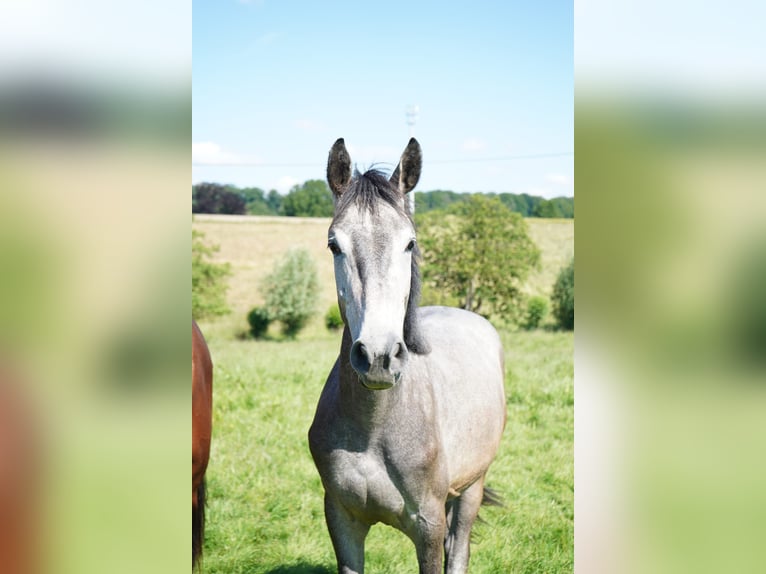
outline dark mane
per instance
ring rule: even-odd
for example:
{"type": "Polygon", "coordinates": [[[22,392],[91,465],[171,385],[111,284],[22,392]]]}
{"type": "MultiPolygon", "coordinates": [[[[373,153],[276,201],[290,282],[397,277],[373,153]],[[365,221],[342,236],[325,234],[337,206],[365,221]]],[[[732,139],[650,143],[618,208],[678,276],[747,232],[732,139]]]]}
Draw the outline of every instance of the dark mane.
{"type": "MultiPolygon", "coordinates": [[[[362,173],[355,169],[353,179],[336,202],[334,221],[353,203],[361,209],[377,214],[379,201],[383,201],[392,207],[415,226],[408,199],[403,200],[399,191],[390,181],[388,176],[379,169],[372,168],[362,173]]],[[[404,340],[410,352],[414,352],[418,354],[426,354],[430,352],[430,346],[422,335],[419,326],[417,313],[421,291],[421,276],[419,268],[420,252],[416,243],[412,258],[410,291],[403,329],[404,340]]]]}
{"type": "Polygon", "coordinates": [[[354,203],[360,208],[374,214],[377,213],[378,201],[382,200],[412,221],[412,215],[410,211],[408,201],[403,201],[398,189],[391,184],[388,175],[381,170],[372,168],[362,173],[355,170],[352,179],[338,200],[335,210],[335,219],[344,212],[348,206],[354,203]]]}
{"type": "Polygon", "coordinates": [[[419,268],[420,256],[420,250],[416,243],[412,256],[411,273],[411,284],[403,331],[404,339],[409,351],[419,354],[428,354],[432,349],[422,334],[419,325],[417,313],[421,292],[421,276],[419,268]]]}

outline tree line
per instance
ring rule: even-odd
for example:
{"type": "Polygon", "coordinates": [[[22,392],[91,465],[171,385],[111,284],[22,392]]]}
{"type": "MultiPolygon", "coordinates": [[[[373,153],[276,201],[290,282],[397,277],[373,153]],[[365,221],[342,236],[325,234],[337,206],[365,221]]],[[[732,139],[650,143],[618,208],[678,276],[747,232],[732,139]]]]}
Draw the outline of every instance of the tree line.
{"type": "MultiPolygon", "coordinates": [[[[267,192],[259,187],[240,188],[230,184],[226,185],[206,182],[192,185],[192,213],[268,215],[312,217],[331,217],[333,213],[332,194],[324,180],[309,180],[301,184],[295,184],[285,196],[273,189],[267,192]]],[[[559,197],[548,200],[544,198],[527,194],[501,193],[483,193],[485,197],[496,198],[513,212],[518,213],[523,217],[554,218],[574,218],[574,197],[559,197]]],[[[422,213],[444,210],[455,204],[467,201],[474,193],[459,193],[447,190],[434,190],[415,193],[415,212],[422,213]]]]}

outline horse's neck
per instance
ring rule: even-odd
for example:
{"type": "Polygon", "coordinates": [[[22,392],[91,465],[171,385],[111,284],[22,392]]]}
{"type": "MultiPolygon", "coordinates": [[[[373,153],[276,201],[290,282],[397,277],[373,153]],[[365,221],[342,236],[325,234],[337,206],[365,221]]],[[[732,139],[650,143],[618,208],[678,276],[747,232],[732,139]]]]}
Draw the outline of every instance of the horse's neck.
{"type": "Polygon", "coordinates": [[[339,388],[341,407],[344,415],[354,420],[358,427],[372,429],[379,428],[379,421],[390,417],[391,410],[395,408],[401,388],[398,384],[387,390],[369,390],[362,385],[357,374],[350,364],[350,351],[352,344],[351,336],[347,326],[345,326],[340,350],[339,379],[339,388]]]}

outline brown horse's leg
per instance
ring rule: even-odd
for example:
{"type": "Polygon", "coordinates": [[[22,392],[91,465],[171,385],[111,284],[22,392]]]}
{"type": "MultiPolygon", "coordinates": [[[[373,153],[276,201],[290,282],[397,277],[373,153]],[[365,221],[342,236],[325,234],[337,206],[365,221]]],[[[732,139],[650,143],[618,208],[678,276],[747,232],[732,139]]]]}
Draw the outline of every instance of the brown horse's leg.
{"type": "Polygon", "coordinates": [[[445,574],[462,574],[468,571],[468,566],[470,554],[470,535],[473,524],[477,516],[482,502],[484,489],[484,477],[482,477],[451,502],[451,509],[449,527],[449,531],[444,543],[445,551],[445,574]]]}
{"type": "Polygon", "coordinates": [[[206,487],[204,478],[193,494],[192,529],[193,536],[192,541],[193,561],[192,566],[198,565],[200,558],[204,541],[205,511],[206,487]]]}
{"type": "Polygon", "coordinates": [[[369,531],[370,525],[358,521],[337,501],[325,494],[325,517],[336,556],[339,574],[362,574],[364,570],[364,549],[365,539],[369,531]]]}

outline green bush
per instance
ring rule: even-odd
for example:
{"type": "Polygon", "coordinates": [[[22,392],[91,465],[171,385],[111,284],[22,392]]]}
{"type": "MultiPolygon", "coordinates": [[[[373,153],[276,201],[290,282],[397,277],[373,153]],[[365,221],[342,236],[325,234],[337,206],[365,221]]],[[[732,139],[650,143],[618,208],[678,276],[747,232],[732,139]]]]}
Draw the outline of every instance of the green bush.
{"type": "Polygon", "coordinates": [[[266,310],[261,307],[255,307],[249,312],[247,317],[250,328],[250,332],[253,337],[257,339],[262,338],[266,333],[271,322],[271,320],[266,310]]]}
{"type": "Polygon", "coordinates": [[[419,242],[423,257],[423,279],[427,302],[434,301],[437,295],[449,305],[449,299],[456,300],[459,307],[487,316],[517,322],[523,311],[523,287],[531,271],[539,267],[540,251],[528,232],[528,225],[520,214],[511,211],[497,198],[478,194],[453,204],[444,212],[436,211],[416,216],[419,233],[419,242]]]}
{"type": "Polygon", "coordinates": [[[553,303],[553,314],[556,319],[559,326],[563,329],[570,330],[574,330],[574,257],[567,266],[561,269],[553,288],[553,293],[551,298],[553,303]]]}
{"type": "Polygon", "coordinates": [[[276,320],[282,323],[284,335],[293,339],[305,325],[315,312],[318,299],[318,276],[315,264],[307,250],[303,249],[294,249],[288,251],[284,259],[276,264],[273,270],[263,281],[261,287],[265,302],[264,307],[267,316],[272,320],[276,320]]]}
{"type": "Polygon", "coordinates": [[[334,303],[328,310],[325,316],[325,324],[328,330],[337,330],[343,327],[344,323],[341,315],[339,307],[337,303],[334,303]]]}
{"type": "Polygon", "coordinates": [[[210,261],[211,256],[218,251],[219,247],[206,245],[203,240],[204,234],[198,231],[192,230],[192,317],[197,319],[228,314],[230,310],[226,303],[227,278],[231,273],[229,264],[217,264],[210,261]]]}
{"type": "Polygon", "coordinates": [[[527,330],[532,330],[537,329],[548,314],[548,301],[546,298],[539,296],[534,296],[529,298],[522,327],[527,330]]]}

